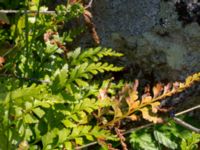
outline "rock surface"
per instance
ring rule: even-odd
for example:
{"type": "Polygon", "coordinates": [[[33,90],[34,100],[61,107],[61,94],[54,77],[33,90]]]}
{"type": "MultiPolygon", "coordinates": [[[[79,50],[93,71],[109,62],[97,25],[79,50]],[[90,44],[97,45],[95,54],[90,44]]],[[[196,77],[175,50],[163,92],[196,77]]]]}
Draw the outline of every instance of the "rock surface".
{"type": "Polygon", "coordinates": [[[159,9],[159,4],[160,0],[101,0],[99,1],[95,1],[94,5],[93,6],[93,12],[95,24],[97,25],[97,30],[102,40],[102,44],[108,46],[112,46],[111,40],[112,34],[116,33],[116,32],[125,37],[135,35],[137,35],[149,30],[151,27],[155,25],[159,9]]]}
{"type": "Polygon", "coordinates": [[[107,0],[103,0],[94,2],[93,9],[94,21],[101,39],[102,45],[112,47],[125,53],[125,58],[122,58],[122,62],[128,67],[127,78],[145,78],[144,74],[148,74],[154,78],[155,82],[160,81],[179,80],[183,79],[189,74],[200,71],[200,49],[199,45],[200,41],[200,26],[196,23],[187,24],[184,28],[178,18],[175,8],[175,4],[174,0],[162,1],[164,0],[127,0],[117,0],[113,1],[107,0]]]}

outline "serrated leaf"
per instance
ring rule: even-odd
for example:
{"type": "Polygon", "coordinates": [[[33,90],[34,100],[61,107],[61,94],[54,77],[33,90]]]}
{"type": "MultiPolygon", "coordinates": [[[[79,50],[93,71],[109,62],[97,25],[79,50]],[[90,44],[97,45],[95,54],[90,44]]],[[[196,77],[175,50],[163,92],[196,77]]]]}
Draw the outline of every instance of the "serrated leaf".
{"type": "Polygon", "coordinates": [[[35,116],[28,114],[27,113],[24,117],[24,122],[30,124],[34,123],[38,123],[39,121],[35,116]]]}
{"type": "Polygon", "coordinates": [[[92,127],[93,126],[85,125],[87,126],[83,126],[82,133],[86,134],[89,133],[92,127]]]}
{"type": "Polygon", "coordinates": [[[153,94],[154,98],[160,95],[163,89],[163,85],[161,83],[157,83],[159,84],[155,84],[157,85],[153,87],[153,94]]]}
{"type": "Polygon", "coordinates": [[[42,118],[44,116],[45,112],[44,110],[38,107],[32,110],[39,118],[42,118]]]}
{"type": "Polygon", "coordinates": [[[150,103],[152,101],[152,97],[150,96],[143,96],[142,99],[142,104],[150,103]]]}
{"type": "Polygon", "coordinates": [[[161,144],[162,144],[168,148],[173,149],[175,149],[179,146],[164,134],[166,133],[163,133],[156,130],[154,132],[154,136],[157,141],[161,144]]]}
{"type": "Polygon", "coordinates": [[[74,121],[78,122],[79,120],[79,118],[77,114],[72,114],[74,115],[70,115],[70,119],[71,117],[74,121]]]}
{"type": "Polygon", "coordinates": [[[65,127],[69,128],[73,128],[77,126],[76,124],[71,121],[67,119],[65,120],[62,121],[62,122],[65,126],[65,127]]]}
{"type": "Polygon", "coordinates": [[[155,103],[151,103],[152,111],[153,113],[157,113],[158,109],[158,106],[160,106],[160,102],[153,102],[155,103]]]}
{"type": "Polygon", "coordinates": [[[86,135],[86,139],[90,141],[94,141],[94,137],[91,135],[86,135]]]}
{"type": "Polygon", "coordinates": [[[83,145],[83,138],[79,137],[80,138],[75,138],[75,140],[76,144],[81,145],[83,145]]]}
{"type": "Polygon", "coordinates": [[[123,115],[121,110],[119,106],[119,102],[117,101],[116,100],[113,106],[114,112],[115,113],[114,117],[117,118],[122,116],[123,115]]]}
{"type": "Polygon", "coordinates": [[[79,134],[81,131],[82,126],[78,126],[77,128],[73,128],[72,131],[71,136],[75,136],[74,137],[79,135],[79,134]]]}
{"type": "Polygon", "coordinates": [[[136,91],[134,91],[129,94],[131,101],[136,101],[138,98],[138,92],[136,91]]]}
{"type": "Polygon", "coordinates": [[[127,117],[129,118],[133,121],[139,120],[138,119],[137,115],[133,114],[127,117]]]}
{"type": "Polygon", "coordinates": [[[143,118],[151,122],[156,123],[163,122],[161,118],[159,118],[153,114],[150,115],[149,109],[146,107],[143,108],[139,110],[143,113],[142,114],[143,118]]]}
{"type": "Polygon", "coordinates": [[[65,140],[66,142],[66,140],[70,133],[70,130],[68,129],[63,129],[59,131],[58,130],[58,135],[59,141],[58,139],[59,143],[61,143],[62,144],[65,140]]]}
{"type": "Polygon", "coordinates": [[[71,142],[65,142],[64,145],[66,150],[73,150],[73,147],[71,142]]]}
{"type": "Polygon", "coordinates": [[[157,146],[153,140],[153,137],[152,139],[151,134],[145,132],[139,133],[133,132],[130,137],[131,138],[130,141],[132,145],[133,149],[137,149],[150,150],[159,150],[158,146],[157,146]]]}
{"type": "Polygon", "coordinates": [[[58,129],[54,129],[49,132],[46,132],[48,133],[42,136],[42,140],[43,148],[45,149],[48,145],[53,143],[54,141],[54,137],[55,139],[59,130],[58,129]]]}
{"type": "Polygon", "coordinates": [[[131,111],[138,107],[140,105],[140,101],[139,100],[135,101],[131,100],[133,99],[127,98],[126,101],[129,107],[129,111],[131,111]]]}
{"type": "Polygon", "coordinates": [[[85,81],[81,79],[75,79],[75,81],[78,85],[78,86],[82,87],[86,87],[89,86],[88,82],[85,81]]]}
{"type": "Polygon", "coordinates": [[[34,105],[36,106],[40,106],[44,108],[49,108],[51,105],[45,101],[43,101],[35,100],[34,105]]]}

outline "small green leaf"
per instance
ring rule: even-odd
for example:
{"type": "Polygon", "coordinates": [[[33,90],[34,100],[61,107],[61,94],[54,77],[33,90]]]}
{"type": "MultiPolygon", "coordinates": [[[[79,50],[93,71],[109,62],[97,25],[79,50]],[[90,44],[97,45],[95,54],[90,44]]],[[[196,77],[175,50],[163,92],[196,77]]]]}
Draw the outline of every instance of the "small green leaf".
{"type": "Polygon", "coordinates": [[[171,141],[171,139],[166,136],[165,133],[161,133],[161,132],[155,130],[154,132],[154,136],[157,141],[161,144],[162,144],[167,147],[172,149],[176,149],[178,146],[175,142],[171,141]]]}
{"type": "Polygon", "coordinates": [[[75,138],[75,140],[76,144],[81,145],[83,145],[83,138],[79,137],[80,138],[75,138]]]}
{"type": "Polygon", "coordinates": [[[75,79],[75,81],[78,85],[78,86],[82,87],[86,87],[89,86],[88,82],[85,81],[81,79],[75,79]]]}
{"type": "Polygon", "coordinates": [[[135,149],[150,150],[159,150],[158,146],[157,146],[153,140],[152,136],[150,136],[152,135],[148,133],[143,131],[144,132],[133,132],[130,137],[131,138],[130,142],[131,142],[133,148],[135,149]]]}
{"type": "Polygon", "coordinates": [[[56,128],[52,130],[43,136],[42,137],[42,143],[45,150],[48,146],[49,145],[53,143],[55,138],[56,138],[57,134],[59,130],[56,128]]]}
{"type": "Polygon", "coordinates": [[[42,118],[44,116],[45,112],[45,111],[38,107],[34,109],[33,108],[33,112],[40,118],[42,118]]]}
{"type": "Polygon", "coordinates": [[[34,123],[38,123],[39,121],[35,116],[28,114],[27,113],[24,117],[24,122],[27,123],[31,124],[34,123]]]}
{"type": "Polygon", "coordinates": [[[76,124],[71,121],[67,119],[61,122],[66,126],[64,127],[68,127],[66,128],[70,127],[73,128],[77,126],[76,124]]]}
{"type": "Polygon", "coordinates": [[[91,135],[86,135],[86,139],[90,141],[93,141],[94,139],[95,138],[91,135]]]}
{"type": "Polygon", "coordinates": [[[72,143],[70,142],[65,142],[64,145],[66,150],[73,150],[72,143]]]}
{"type": "Polygon", "coordinates": [[[66,141],[66,140],[68,137],[70,133],[70,130],[68,129],[63,129],[59,131],[58,132],[59,143],[61,143],[61,144],[66,141]]]}

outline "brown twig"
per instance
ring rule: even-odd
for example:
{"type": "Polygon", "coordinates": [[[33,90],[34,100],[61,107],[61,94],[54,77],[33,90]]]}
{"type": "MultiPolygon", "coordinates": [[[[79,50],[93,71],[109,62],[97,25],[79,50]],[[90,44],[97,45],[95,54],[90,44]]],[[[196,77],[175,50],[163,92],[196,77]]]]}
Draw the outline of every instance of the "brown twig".
{"type": "Polygon", "coordinates": [[[178,124],[188,129],[197,133],[200,133],[200,129],[199,129],[195,127],[190,124],[189,124],[182,120],[176,117],[173,117],[173,120],[178,124]]]}
{"type": "Polygon", "coordinates": [[[190,112],[196,109],[200,108],[200,105],[197,105],[197,106],[190,108],[181,112],[175,114],[175,116],[178,116],[184,114],[188,112],[190,112]]]}
{"type": "Polygon", "coordinates": [[[123,149],[124,150],[128,150],[127,146],[125,142],[126,139],[125,138],[123,132],[124,131],[117,128],[115,128],[115,131],[117,135],[120,140],[121,145],[123,149]]]}

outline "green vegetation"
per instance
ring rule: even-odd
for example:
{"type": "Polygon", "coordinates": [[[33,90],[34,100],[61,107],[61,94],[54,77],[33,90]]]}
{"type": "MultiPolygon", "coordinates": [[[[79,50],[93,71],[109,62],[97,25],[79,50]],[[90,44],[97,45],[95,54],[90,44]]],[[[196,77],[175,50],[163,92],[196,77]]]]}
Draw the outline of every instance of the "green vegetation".
{"type": "MultiPolygon", "coordinates": [[[[156,123],[163,123],[163,119],[157,114],[158,108],[162,99],[175,94],[181,92],[195,83],[200,80],[200,73],[189,76],[184,83],[177,83],[171,86],[167,85],[158,84],[152,89],[146,88],[144,96],[137,91],[139,80],[129,84],[122,81],[113,81],[112,72],[121,71],[123,67],[111,64],[105,58],[120,57],[124,55],[109,48],[96,47],[90,48],[83,48],[79,45],[75,45],[76,40],[88,27],[96,44],[98,44],[98,36],[95,30],[90,12],[85,8],[83,3],[79,2],[69,2],[65,5],[56,5],[55,12],[47,13],[43,13],[49,8],[41,5],[45,3],[38,0],[33,0],[30,2],[26,1],[18,3],[14,1],[8,6],[9,1],[0,1],[3,7],[7,9],[15,9],[20,8],[21,13],[9,15],[0,14],[0,31],[1,35],[0,40],[0,129],[0,149],[5,150],[25,150],[29,149],[33,150],[37,149],[50,150],[55,149],[70,150],[89,143],[97,141],[102,148],[106,149],[110,149],[120,142],[124,150],[127,148],[120,124],[127,119],[133,121],[137,121],[144,119],[156,123]],[[75,21],[84,16],[85,27],[81,22],[77,26],[75,21]],[[154,92],[152,97],[150,93],[151,89],[154,92]]],[[[146,143],[154,149],[160,144],[172,149],[178,148],[177,142],[181,142],[180,149],[195,149],[199,140],[199,135],[186,130],[187,134],[192,134],[180,141],[181,135],[176,135],[177,141],[172,141],[169,136],[178,134],[177,126],[173,124],[172,128],[160,125],[154,129],[153,134],[147,129],[132,133],[130,141],[134,148],[144,148],[146,143]]]]}
{"type": "Polygon", "coordinates": [[[192,132],[191,134],[191,131],[186,129],[181,126],[176,124],[172,121],[171,121],[164,125],[155,125],[154,127],[137,131],[131,133],[130,137],[130,141],[134,149],[139,149],[152,150],[152,149],[156,150],[168,148],[168,149],[172,149],[191,150],[196,150],[198,149],[198,145],[197,145],[200,141],[200,134],[199,134],[192,132]]]}

